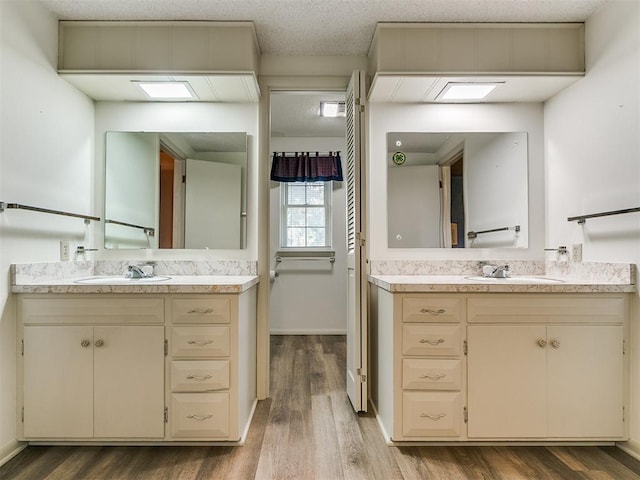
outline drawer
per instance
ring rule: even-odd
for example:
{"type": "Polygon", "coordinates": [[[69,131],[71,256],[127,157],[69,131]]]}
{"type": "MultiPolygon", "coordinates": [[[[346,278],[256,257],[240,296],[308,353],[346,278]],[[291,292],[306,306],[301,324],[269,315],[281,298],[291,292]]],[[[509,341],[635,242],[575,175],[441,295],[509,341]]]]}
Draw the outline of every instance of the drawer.
{"type": "Polygon", "coordinates": [[[229,297],[215,298],[210,297],[204,298],[174,298],[170,300],[172,321],[177,324],[186,323],[229,323],[231,315],[231,300],[229,297]]]}
{"type": "Polygon", "coordinates": [[[453,322],[460,322],[464,317],[465,300],[463,298],[447,297],[404,297],[402,301],[402,318],[403,322],[434,322],[438,323],[453,322]]]}
{"type": "Polygon", "coordinates": [[[461,361],[456,359],[443,360],[427,359],[403,359],[402,388],[409,390],[459,390],[461,386],[461,361]]]}
{"type": "Polygon", "coordinates": [[[228,326],[182,326],[178,327],[172,327],[172,333],[171,352],[173,357],[184,357],[191,358],[210,357],[229,356],[230,352],[230,332],[228,326]]]}
{"type": "Polygon", "coordinates": [[[172,394],[170,418],[171,426],[171,434],[173,438],[227,438],[229,434],[229,393],[182,393],[172,394]]]}
{"type": "Polygon", "coordinates": [[[160,324],[164,322],[164,302],[162,298],[113,298],[106,294],[99,297],[88,298],[83,296],[69,297],[59,297],[51,296],[43,298],[20,297],[20,311],[24,324],[76,324],[89,323],[112,324],[160,324]]]}
{"type": "Polygon", "coordinates": [[[504,294],[485,294],[477,296],[471,296],[468,300],[468,322],[473,323],[530,323],[535,322],[590,323],[623,323],[627,310],[627,302],[624,295],[593,294],[586,295],[558,294],[536,294],[532,293],[524,295],[504,294]]]}
{"type": "Polygon", "coordinates": [[[403,392],[402,433],[404,437],[456,437],[461,435],[462,415],[462,407],[461,394],[453,392],[403,392]]]}
{"type": "Polygon", "coordinates": [[[171,361],[171,388],[172,392],[202,392],[229,389],[229,360],[213,360],[209,361],[199,360],[194,361],[171,361]]]}
{"type": "Polygon", "coordinates": [[[460,354],[462,341],[462,330],[460,325],[412,324],[406,324],[402,326],[402,354],[412,356],[456,356],[460,354]]]}

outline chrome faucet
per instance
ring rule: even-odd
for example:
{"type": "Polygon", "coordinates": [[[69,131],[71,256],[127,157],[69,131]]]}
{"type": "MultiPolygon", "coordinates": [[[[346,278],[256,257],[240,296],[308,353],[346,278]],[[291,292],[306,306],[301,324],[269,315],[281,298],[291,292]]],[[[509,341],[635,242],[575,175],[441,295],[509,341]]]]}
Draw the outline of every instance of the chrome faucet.
{"type": "Polygon", "coordinates": [[[495,278],[506,278],[510,277],[509,266],[508,264],[506,264],[502,265],[496,266],[489,276],[495,278]]]}
{"type": "Polygon", "coordinates": [[[144,272],[140,266],[136,265],[129,265],[128,267],[128,271],[126,276],[129,278],[148,278],[153,276],[153,274],[148,273],[144,272]]]}

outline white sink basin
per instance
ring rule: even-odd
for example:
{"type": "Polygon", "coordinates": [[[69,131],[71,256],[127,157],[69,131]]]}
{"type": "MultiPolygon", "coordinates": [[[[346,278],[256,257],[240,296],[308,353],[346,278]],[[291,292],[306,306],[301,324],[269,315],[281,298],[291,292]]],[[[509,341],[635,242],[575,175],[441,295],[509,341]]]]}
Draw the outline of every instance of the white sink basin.
{"type": "Polygon", "coordinates": [[[74,280],[75,283],[84,284],[116,285],[146,284],[165,281],[172,278],[169,276],[156,276],[144,278],[129,278],[121,276],[93,276],[74,280]]]}
{"type": "Polygon", "coordinates": [[[564,281],[562,280],[544,277],[530,276],[517,276],[505,278],[498,278],[479,276],[467,276],[466,279],[476,281],[495,284],[495,283],[516,284],[551,284],[564,283],[564,281]]]}

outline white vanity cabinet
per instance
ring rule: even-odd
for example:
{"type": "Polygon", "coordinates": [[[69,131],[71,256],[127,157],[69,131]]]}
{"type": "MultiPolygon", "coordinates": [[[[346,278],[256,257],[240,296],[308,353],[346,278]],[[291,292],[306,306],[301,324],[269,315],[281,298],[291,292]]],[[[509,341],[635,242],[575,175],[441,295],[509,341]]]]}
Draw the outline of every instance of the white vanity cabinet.
{"type": "Polygon", "coordinates": [[[372,288],[371,331],[374,348],[372,371],[372,400],[385,435],[392,441],[610,441],[625,439],[629,432],[623,416],[628,399],[628,355],[625,351],[625,341],[628,337],[629,300],[627,295],[611,293],[393,293],[381,288],[372,288]]]}
{"type": "Polygon", "coordinates": [[[72,441],[136,441],[157,442],[206,441],[237,442],[246,434],[256,401],[256,288],[250,288],[238,294],[18,294],[19,385],[18,392],[18,428],[20,440],[49,442],[72,441]]]}
{"type": "Polygon", "coordinates": [[[488,295],[468,298],[469,314],[468,339],[468,437],[473,438],[619,439],[624,437],[625,359],[624,350],[626,307],[625,297],[618,295],[530,295],[488,295]]]}
{"type": "Polygon", "coordinates": [[[394,295],[382,290],[377,290],[378,304],[373,313],[372,336],[377,345],[372,353],[377,364],[374,368],[377,387],[373,395],[373,401],[386,434],[393,441],[435,440],[458,440],[463,433],[465,372],[464,351],[465,334],[464,323],[466,305],[463,298],[449,295],[424,296],[420,295],[394,295]]]}
{"type": "Polygon", "coordinates": [[[169,440],[211,440],[238,441],[243,435],[248,426],[256,398],[255,371],[255,360],[256,332],[255,328],[256,308],[255,288],[241,295],[184,295],[169,298],[167,307],[168,327],[168,377],[169,393],[168,406],[169,440]]]}
{"type": "Polygon", "coordinates": [[[103,297],[75,298],[68,296],[21,296],[20,301],[20,312],[23,328],[20,350],[22,361],[23,380],[21,417],[24,439],[54,439],[131,438],[162,439],[164,435],[163,411],[164,407],[164,332],[162,299],[136,298],[107,299],[103,297]]]}

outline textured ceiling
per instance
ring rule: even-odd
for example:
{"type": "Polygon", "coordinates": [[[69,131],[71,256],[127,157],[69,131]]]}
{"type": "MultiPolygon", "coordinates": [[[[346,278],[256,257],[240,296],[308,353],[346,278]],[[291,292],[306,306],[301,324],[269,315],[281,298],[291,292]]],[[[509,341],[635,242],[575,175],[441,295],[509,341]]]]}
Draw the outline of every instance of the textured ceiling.
{"type": "Polygon", "coordinates": [[[221,21],[254,21],[262,54],[277,55],[367,55],[376,23],[381,22],[583,22],[609,0],[39,0],[61,19],[68,20],[198,20],[221,21]]]}

